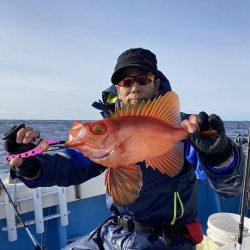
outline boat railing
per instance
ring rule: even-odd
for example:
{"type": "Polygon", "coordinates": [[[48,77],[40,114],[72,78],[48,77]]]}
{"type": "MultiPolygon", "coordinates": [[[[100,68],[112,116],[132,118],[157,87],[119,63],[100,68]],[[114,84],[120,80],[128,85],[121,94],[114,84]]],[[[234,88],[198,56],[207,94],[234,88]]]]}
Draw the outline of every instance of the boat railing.
{"type": "MultiPolygon", "coordinates": [[[[67,226],[69,222],[68,215],[70,212],[68,209],[67,203],[81,199],[85,199],[91,197],[103,194],[105,193],[104,182],[104,176],[103,174],[80,185],[65,187],[60,187],[56,186],[50,187],[42,187],[31,189],[27,187],[21,182],[5,183],[6,188],[20,214],[23,214],[34,211],[34,219],[27,220],[24,224],[28,225],[35,224],[37,234],[38,233],[44,233],[44,221],[45,221],[60,217],[61,226],[67,226]],[[43,215],[43,209],[57,205],[57,213],[46,216],[43,215]]],[[[8,240],[13,241],[17,240],[17,228],[24,226],[16,218],[16,213],[14,208],[9,199],[8,195],[3,190],[0,195],[0,219],[6,219],[6,225],[1,228],[4,231],[8,231],[8,240]]]]}

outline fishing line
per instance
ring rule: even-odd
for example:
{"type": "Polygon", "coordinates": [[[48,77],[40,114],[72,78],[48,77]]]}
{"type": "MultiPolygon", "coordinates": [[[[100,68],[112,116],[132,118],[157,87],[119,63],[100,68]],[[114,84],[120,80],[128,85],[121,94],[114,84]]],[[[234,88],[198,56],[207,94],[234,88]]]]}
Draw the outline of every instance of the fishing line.
{"type": "Polygon", "coordinates": [[[1,178],[0,177],[0,182],[1,186],[7,195],[16,213],[16,216],[17,218],[23,226],[28,234],[31,240],[35,246],[35,250],[44,250],[46,249],[42,247],[31,232],[25,222],[21,219],[21,215],[15,205],[14,202],[11,197],[1,178]]]}
{"type": "Polygon", "coordinates": [[[244,172],[243,187],[242,194],[242,198],[240,215],[239,230],[238,238],[238,242],[241,246],[243,240],[244,222],[244,220],[246,212],[246,205],[248,197],[249,189],[249,182],[250,164],[250,156],[249,158],[250,152],[250,128],[249,126],[248,136],[247,149],[245,161],[244,172]]]}

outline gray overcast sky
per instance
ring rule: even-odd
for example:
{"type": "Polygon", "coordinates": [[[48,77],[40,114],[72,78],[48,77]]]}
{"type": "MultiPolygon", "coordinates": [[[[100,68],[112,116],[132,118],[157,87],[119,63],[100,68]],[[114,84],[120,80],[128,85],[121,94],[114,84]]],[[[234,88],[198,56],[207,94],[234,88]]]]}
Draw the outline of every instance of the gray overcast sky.
{"type": "Polygon", "coordinates": [[[110,78],[118,55],[125,50],[134,47],[143,47],[151,50],[157,55],[159,68],[169,79],[175,92],[179,95],[182,111],[194,113],[204,110],[210,113],[217,113],[225,120],[250,120],[250,4],[249,0],[211,0],[207,1],[193,0],[98,0],[0,0],[0,119],[100,119],[99,112],[90,107],[92,102],[101,98],[101,91],[110,85],[110,78]]]}

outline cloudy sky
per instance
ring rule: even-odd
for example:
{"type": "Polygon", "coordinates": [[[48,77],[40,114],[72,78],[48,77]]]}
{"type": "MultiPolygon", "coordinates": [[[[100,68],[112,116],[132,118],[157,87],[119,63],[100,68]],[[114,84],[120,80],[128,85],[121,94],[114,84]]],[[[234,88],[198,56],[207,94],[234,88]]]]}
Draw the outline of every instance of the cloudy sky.
{"type": "Polygon", "coordinates": [[[130,48],[141,47],[149,49],[157,55],[158,61],[158,68],[169,78],[173,89],[180,97],[181,110],[185,112],[196,113],[202,110],[212,113],[217,113],[225,120],[250,120],[250,0],[211,0],[207,1],[193,0],[43,0],[0,0],[0,119],[100,119],[99,112],[90,107],[92,102],[101,98],[101,91],[110,85],[110,78],[118,55],[125,50],[130,48]]]}

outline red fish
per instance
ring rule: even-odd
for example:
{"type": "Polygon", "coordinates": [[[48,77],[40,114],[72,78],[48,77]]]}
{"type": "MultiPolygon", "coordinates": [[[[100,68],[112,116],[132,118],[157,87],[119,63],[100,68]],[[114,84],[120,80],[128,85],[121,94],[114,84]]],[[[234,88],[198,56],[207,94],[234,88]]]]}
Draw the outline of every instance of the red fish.
{"type": "Polygon", "coordinates": [[[182,140],[188,138],[188,132],[181,127],[181,120],[178,96],[173,92],[169,92],[162,96],[156,98],[152,101],[137,103],[133,105],[124,105],[113,113],[111,113],[109,118],[93,122],[85,122],[75,121],[70,131],[69,139],[66,143],[66,146],[75,148],[79,150],[93,161],[107,167],[105,181],[107,193],[112,196],[114,203],[118,205],[125,205],[133,203],[139,195],[142,184],[142,176],[140,168],[136,163],[145,160],[146,166],[154,169],[158,169],[162,174],[166,174],[172,177],[179,173],[183,165],[184,157],[184,153],[182,140]]]}

